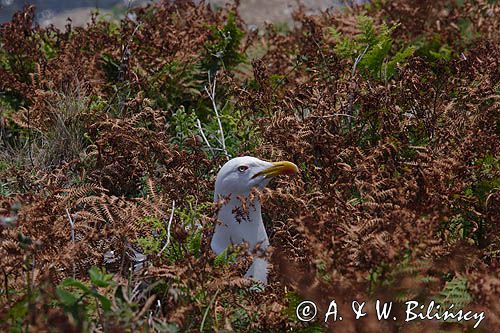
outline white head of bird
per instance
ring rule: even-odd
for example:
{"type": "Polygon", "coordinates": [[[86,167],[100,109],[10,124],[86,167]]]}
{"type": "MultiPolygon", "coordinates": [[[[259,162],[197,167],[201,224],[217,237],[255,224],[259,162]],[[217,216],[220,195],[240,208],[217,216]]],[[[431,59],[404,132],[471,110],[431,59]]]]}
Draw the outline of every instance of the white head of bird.
{"type": "Polygon", "coordinates": [[[245,276],[259,281],[263,283],[267,283],[267,260],[254,253],[257,248],[264,252],[270,243],[262,220],[260,200],[256,197],[247,207],[248,212],[241,218],[242,198],[248,197],[254,188],[261,189],[268,184],[272,177],[279,175],[290,175],[298,172],[298,168],[294,163],[286,161],[274,162],[267,162],[254,157],[246,156],[231,159],[218,172],[215,185],[214,201],[225,200],[218,213],[218,222],[211,243],[212,250],[217,254],[221,253],[231,244],[237,245],[246,242],[249,250],[254,256],[254,262],[245,276]]]}

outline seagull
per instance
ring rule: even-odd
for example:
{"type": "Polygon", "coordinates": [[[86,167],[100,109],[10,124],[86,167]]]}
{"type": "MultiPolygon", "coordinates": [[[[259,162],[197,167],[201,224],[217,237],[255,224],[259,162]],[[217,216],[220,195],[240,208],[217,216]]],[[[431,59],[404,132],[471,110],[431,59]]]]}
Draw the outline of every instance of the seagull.
{"type": "Polygon", "coordinates": [[[214,201],[222,204],[218,212],[218,221],[211,242],[211,248],[216,254],[220,254],[230,246],[244,243],[248,244],[248,251],[253,257],[253,262],[245,275],[246,278],[252,279],[262,284],[267,284],[268,261],[264,258],[269,241],[262,219],[260,200],[255,196],[250,197],[251,192],[255,189],[263,189],[275,175],[292,175],[298,173],[298,168],[294,163],[286,161],[272,162],[267,162],[251,156],[235,157],[225,163],[218,172],[215,184],[214,201]]]}

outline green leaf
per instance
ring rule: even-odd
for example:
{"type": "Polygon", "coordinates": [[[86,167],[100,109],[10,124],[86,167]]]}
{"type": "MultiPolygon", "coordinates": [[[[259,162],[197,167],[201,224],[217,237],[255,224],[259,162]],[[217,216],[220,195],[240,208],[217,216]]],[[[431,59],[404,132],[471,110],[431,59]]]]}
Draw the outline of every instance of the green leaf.
{"type": "Polygon", "coordinates": [[[90,288],[80,281],[76,280],[72,278],[67,278],[61,282],[59,286],[62,287],[74,287],[79,289],[85,293],[89,293],[91,292],[90,288]]]}
{"type": "Polygon", "coordinates": [[[96,292],[94,296],[99,300],[104,311],[107,312],[111,310],[111,308],[112,302],[106,297],[96,292]]]}
{"type": "Polygon", "coordinates": [[[205,66],[211,73],[215,73],[221,65],[226,68],[233,67],[241,63],[246,59],[244,54],[240,52],[240,48],[241,42],[244,36],[244,32],[238,27],[236,20],[236,16],[232,11],[228,16],[225,26],[221,29],[219,29],[215,26],[212,27],[211,41],[205,45],[207,52],[207,58],[205,61],[205,66]]]}
{"type": "Polygon", "coordinates": [[[393,77],[395,73],[398,64],[403,62],[408,58],[412,56],[416,49],[415,47],[411,46],[403,49],[397,52],[395,56],[386,64],[385,73],[385,79],[387,80],[393,77]]]}
{"type": "Polygon", "coordinates": [[[228,248],[227,248],[217,255],[214,261],[214,265],[217,266],[223,266],[226,262],[227,264],[228,256],[228,248]]]}
{"type": "Polygon", "coordinates": [[[106,274],[104,270],[100,270],[100,269],[94,266],[93,266],[89,271],[90,278],[93,285],[100,287],[107,287],[111,285],[113,275],[111,274],[106,274]]]}
{"type": "Polygon", "coordinates": [[[358,25],[362,33],[358,35],[356,39],[360,42],[360,44],[370,45],[374,45],[378,40],[378,39],[374,26],[373,19],[369,17],[365,16],[359,16],[358,19],[358,25]]]}
{"type": "Polygon", "coordinates": [[[81,298],[68,291],[62,288],[58,287],[56,289],[56,293],[62,304],[69,307],[74,306],[79,300],[81,298]]]}
{"type": "Polygon", "coordinates": [[[197,257],[200,255],[201,250],[202,232],[200,231],[201,232],[196,232],[189,238],[188,242],[188,246],[190,253],[197,257]]]}
{"type": "Polygon", "coordinates": [[[375,44],[372,48],[370,48],[363,58],[359,64],[360,69],[365,69],[369,71],[374,77],[380,77],[380,73],[382,66],[383,62],[391,48],[392,44],[392,41],[388,39],[384,39],[375,44]]]}
{"type": "Polygon", "coordinates": [[[14,319],[23,318],[27,315],[28,311],[28,303],[26,299],[23,299],[12,306],[9,311],[9,317],[14,319]]]}

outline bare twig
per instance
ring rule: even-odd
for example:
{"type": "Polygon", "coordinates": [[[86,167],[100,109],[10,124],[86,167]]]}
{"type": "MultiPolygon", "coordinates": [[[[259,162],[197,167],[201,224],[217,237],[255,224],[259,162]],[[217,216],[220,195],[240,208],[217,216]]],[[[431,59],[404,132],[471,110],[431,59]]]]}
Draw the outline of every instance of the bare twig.
{"type": "Polygon", "coordinates": [[[216,84],[217,72],[215,73],[213,83],[212,83],[211,79],[210,72],[208,72],[208,79],[209,85],[208,89],[205,85],[204,89],[208,95],[212,103],[212,106],[216,115],[217,120],[219,128],[220,137],[222,146],[222,149],[227,157],[229,158],[230,156],[227,151],[223,129],[221,121],[216,102],[216,84]]]}
{"type": "Polygon", "coordinates": [[[353,66],[351,77],[352,78],[354,77],[357,67],[359,63],[362,59],[368,50],[369,49],[369,45],[367,45],[363,52],[357,57],[353,66]]]}
{"type": "Polygon", "coordinates": [[[209,142],[204,133],[201,123],[199,119],[196,119],[197,125],[198,128],[203,139],[205,143],[208,147],[208,148],[211,152],[213,156],[214,154],[214,150],[211,146],[209,142]]]}
{"type": "MultiPolygon", "coordinates": [[[[354,92],[357,87],[357,82],[354,82],[353,86],[349,88],[351,90],[348,96],[348,105],[347,112],[346,112],[349,117],[348,120],[349,126],[351,123],[351,118],[355,118],[353,116],[353,110],[352,112],[354,97],[354,92]]],[[[363,52],[359,54],[354,63],[351,75],[351,83],[353,79],[354,80],[355,73],[358,65],[368,50],[369,49],[369,45],[367,45],[363,52]]]]}
{"type": "Polygon", "coordinates": [[[71,230],[71,239],[73,243],[75,242],[75,238],[74,225],[74,221],[71,216],[68,209],[66,207],[66,213],[70,224],[71,230]]]}
{"type": "Polygon", "coordinates": [[[171,232],[171,226],[173,219],[175,208],[175,200],[173,200],[172,203],[171,215],[170,216],[167,229],[167,240],[165,245],[164,246],[157,255],[158,257],[161,256],[162,252],[167,248],[170,242],[171,232]]]}

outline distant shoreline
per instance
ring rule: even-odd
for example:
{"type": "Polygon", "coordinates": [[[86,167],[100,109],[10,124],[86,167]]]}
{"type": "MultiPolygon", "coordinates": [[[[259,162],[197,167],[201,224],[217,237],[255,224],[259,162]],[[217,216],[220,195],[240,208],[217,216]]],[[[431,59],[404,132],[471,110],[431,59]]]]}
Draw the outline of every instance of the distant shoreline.
{"type": "MultiPolygon", "coordinates": [[[[82,26],[90,21],[91,13],[97,8],[102,15],[115,14],[117,10],[125,10],[125,6],[124,1],[111,1],[107,7],[104,0],[80,0],[79,2],[88,6],[72,7],[62,10],[55,10],[50,7],[50,1],[44,1],[44,5],[37,6],[36,20],[42,26],[47,26],[51,24],[60,29],[64,28],[70,18],[73,26],[82,26]],[[90,5],[97,2],[98,7],[90,5]]],[[[297,3],[292,0],[245,0],[240,3],[239,10],[241,16],[248,25],[253,25],[262,26],[265,22],[282,23],[292,23],[291,15],[297,7],[297,3]]],[[[308,9],[310,13],[314,13],[341,5],[339,0],[303,0],[302,2],[308,9]]],[[[7,7],[3,6],[4,13],[0,13],[0,24],[10,20],[15,11],[9,7],[15,8],[18,10],[23,7],[13,3],[7,7]]],[[[211,0],[212,5],[216,6],[224,6],[224,4],[232,2],[231,0],[211,0]]],[[[144,4],[152,1],[144,0],[136,0],[131,2],[134,5],[144,4]]],[[[0,4],[10,1],[15,3],[15,0],[0,0],[0,4]]],[[[32,1],[36,6],[38,1],[32,1]]]]}

